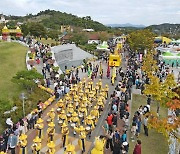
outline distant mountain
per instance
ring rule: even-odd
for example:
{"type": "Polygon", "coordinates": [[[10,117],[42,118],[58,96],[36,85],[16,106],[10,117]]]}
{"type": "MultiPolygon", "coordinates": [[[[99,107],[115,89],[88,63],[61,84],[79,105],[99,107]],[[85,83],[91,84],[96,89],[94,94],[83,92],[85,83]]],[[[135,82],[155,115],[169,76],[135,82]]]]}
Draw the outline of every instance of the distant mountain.
{"type": "Polygon", "coordinates": [[[180,24],[176,24],[164,23],[165,24],[156,25],[152,25],[145,28],[152,30],[152,32],[157,33],[155,34],[160,35],[176,39],[179,39],[180,37],[180,24]]]}
{"type": "Polygon", "coordinates": [[[130,27],[141,28],[145,28],[147,26],[141,25],[135,25],[128,23],[124,24],[108,24],[107,26],[115,28],[116,27],[130,27]]]}

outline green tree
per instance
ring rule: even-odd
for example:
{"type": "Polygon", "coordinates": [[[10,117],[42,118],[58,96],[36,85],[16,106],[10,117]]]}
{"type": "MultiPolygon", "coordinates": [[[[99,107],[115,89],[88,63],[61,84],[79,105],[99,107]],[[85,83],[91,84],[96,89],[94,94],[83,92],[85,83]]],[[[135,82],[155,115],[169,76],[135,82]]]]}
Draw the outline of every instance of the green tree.
{"type": "Polygon", "coordinates": [[[71,39],[70,37],[70,41],[75,42],[76,45],[85,45],[87,43],[88,39],[87,35],[84,33],[73,33],[71,39]]]}
{"type": "Polygon", "coordinates": [[[45,28],[42,24],[38,23],[33,23],[35,22],[31,23],[30,22],[29,29],[30,34],[36,37],[41,37],[39,36],[45,37],[46,35],[46,29],[45,28]]]}
{"type": "Polygon", "coordinates": [[[38,79],[43,79],[43,76],[36,71],[37,70],[33,70],[27,71],[29,70],[23,70],[25,71],[20,71],[15,74],[17,75],[13,77],[12,82],[13,82],[21,86],[27,90],[30,91],[34,91],[32,90],[36,87],[35,80],[38,79]]]}
{"type": "Polygon", "coordinates": [[[130,47],[133,51],[142,51],[146,50],[151,51],[153,48],[154,38],[154,34],[148,30],[146,28],[145,30],[141,30],[135,31],[131,33],[130,34],[128,38],[128,40],[130,47]]]}
{"type": "Polygon", "coordinates": [[[48,37],[52,39],[58,39],[58,37],[60,33],[59,31],[55,30],[50,30],[47,34],[48,37]]]}
{"type": "Polygon", "coordinates": [[[23,35],[23,36],[27,36],[29,33],[29,28],[28,24],[23,24],[22,26],[21,24],[21,28],[23,35]]]}

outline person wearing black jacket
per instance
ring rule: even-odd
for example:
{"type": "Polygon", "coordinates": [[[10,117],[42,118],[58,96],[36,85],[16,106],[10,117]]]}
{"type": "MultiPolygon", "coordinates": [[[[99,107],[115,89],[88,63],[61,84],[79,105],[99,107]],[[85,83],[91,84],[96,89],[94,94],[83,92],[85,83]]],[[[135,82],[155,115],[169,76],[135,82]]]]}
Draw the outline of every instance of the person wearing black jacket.
{"type": "Polygon", "coordinates": [[[115,139],[113,151],[113,154],[120,154],[121,145],[119,140],[117,139],[115,139]]]}
{"type": "Polygon", "coordinates": [[[6,152],[6,144],[4,139],[1,135],[0,137],[0,152],[6,152]]]}

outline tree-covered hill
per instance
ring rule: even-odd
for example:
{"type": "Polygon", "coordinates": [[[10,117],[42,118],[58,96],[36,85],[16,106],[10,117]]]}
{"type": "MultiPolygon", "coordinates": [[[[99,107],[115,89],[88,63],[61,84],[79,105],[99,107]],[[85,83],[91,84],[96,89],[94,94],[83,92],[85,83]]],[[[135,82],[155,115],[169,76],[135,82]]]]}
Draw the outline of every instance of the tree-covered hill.
{"type": "Polygon", "coordinates": [[[156,25],[152,25],[148,27],[145,28],[152,30],[152,32],[153,32],[159,35],[163,35],[168,37],[177,39],[180,38],[180,24],[175,24],[163,23],[165,24],[156,25]]]}
{"type": "Polygon", "coordinates": [[[52,10],[44,10],[46,11],[41,11],[37,14],[35,15],[29,14],[25,16],[22,17],[18,16],[6,16],[7,19],[10,20],[10,25],[14,23],[15,24],[18,22],[26,23],[33,22],[37,22],[44,25],[46,28],[51,29],[56,29],[56,30],[60,29],[60,26],[63,25],[69,25],[77,27],[87,28],[91,28],[95,30],[96,31],[103,31],[107,29],[108,28],[104,25],[96,21],[93,21],[90,16],[82,17],[83,18],[74,15],[63,12],[52,10]]]}

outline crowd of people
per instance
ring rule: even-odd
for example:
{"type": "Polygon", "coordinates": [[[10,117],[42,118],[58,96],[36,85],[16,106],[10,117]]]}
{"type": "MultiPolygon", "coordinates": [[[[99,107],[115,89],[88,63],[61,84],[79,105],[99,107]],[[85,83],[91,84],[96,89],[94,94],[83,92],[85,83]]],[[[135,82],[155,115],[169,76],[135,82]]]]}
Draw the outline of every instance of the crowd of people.
{"type": "MultiPolygon", "coordinates": [[[[110,150],[114,154],[127,154],[129,150],[129,146],[127,134],[129,129],[131,133],[131,138],[133,142],[137,138],[137,143],[134,149],[133,154],[141,154],[141,142],[138,138],[141,131],[141,126],[143,125],[145,135],[148,136],[148,116],[146,113],[150,112],[151,98],[150,96],[147,96],[147,105],[143,106],[141,104],[134,114],[131,125],[129,120],[130,114],[130,107],[129,100],[131,100],[132,89],[133,85],[136,89],[140,89],[143,95],[144,85],[149,83],[149,79],[146,74],[141,71],[141,62],[138,57],[136,53],[131,51],[126,45],[124,49],[128,51],[128,55],[123,55],[126,66],[120,68],[116,73],[116,79],[118,82],[113,93],[109,96],[111,100],[110,105],[110,110],[103,126],[104,134],[106,139],[105,148],[106,150],[110,150]]],[[[37,42],[33,43],[33,39],[26,39],[25,41],[29,46],[30,50],[35,53],[35,59],[38,66],[42,62],[43,66],[41,71],[43,75],[45,81],[44,85],[48,88],[52,87],[54,89],[54,93],[56,100],[58,100],[70,91],[73,84],[78,84],[81,80],[79,76],[79,71],[86,73],[87,72],[89,77],[93,80],[97,77],[98,71],[101,78],[103,77],[102,63],[99,64],[89,63],[86,65],[82,65],[79,69],[73,66],[68,74],[64,73],[62,77],[55,68],[54,70],[54,60],[52,59],[50,46],[41,44],[43,43],[37,42]]],[[[15,149],[18,143],[18,138],[21,134],[25,134],[28,130],[33,129],[37,121],[37,119],[41,117],[42,113],[42,108],[43,104],[40,100],[37,104],[38,111],[30,113],[16,124],[13,123],[10,117],[6,120],[7,128],[0,137],[0,152],[2,151],[6,152],[10,150],[12,154],[15,154],[15,149]]],[[[165,65],[163,62],[158,62],[158,70],[156,74],[159,78],[161,82],[164,80],[169,73],[173,73],[173,71],[170,71],[170,67],[165,65]]],[[[31,66],[33,69],[34,67],[32,64],[31,66]]],[[[106,76],[109,77],[110,73],[106,76]]],[[[101,111],[101,108],[98,110],[101,111]]]]}

